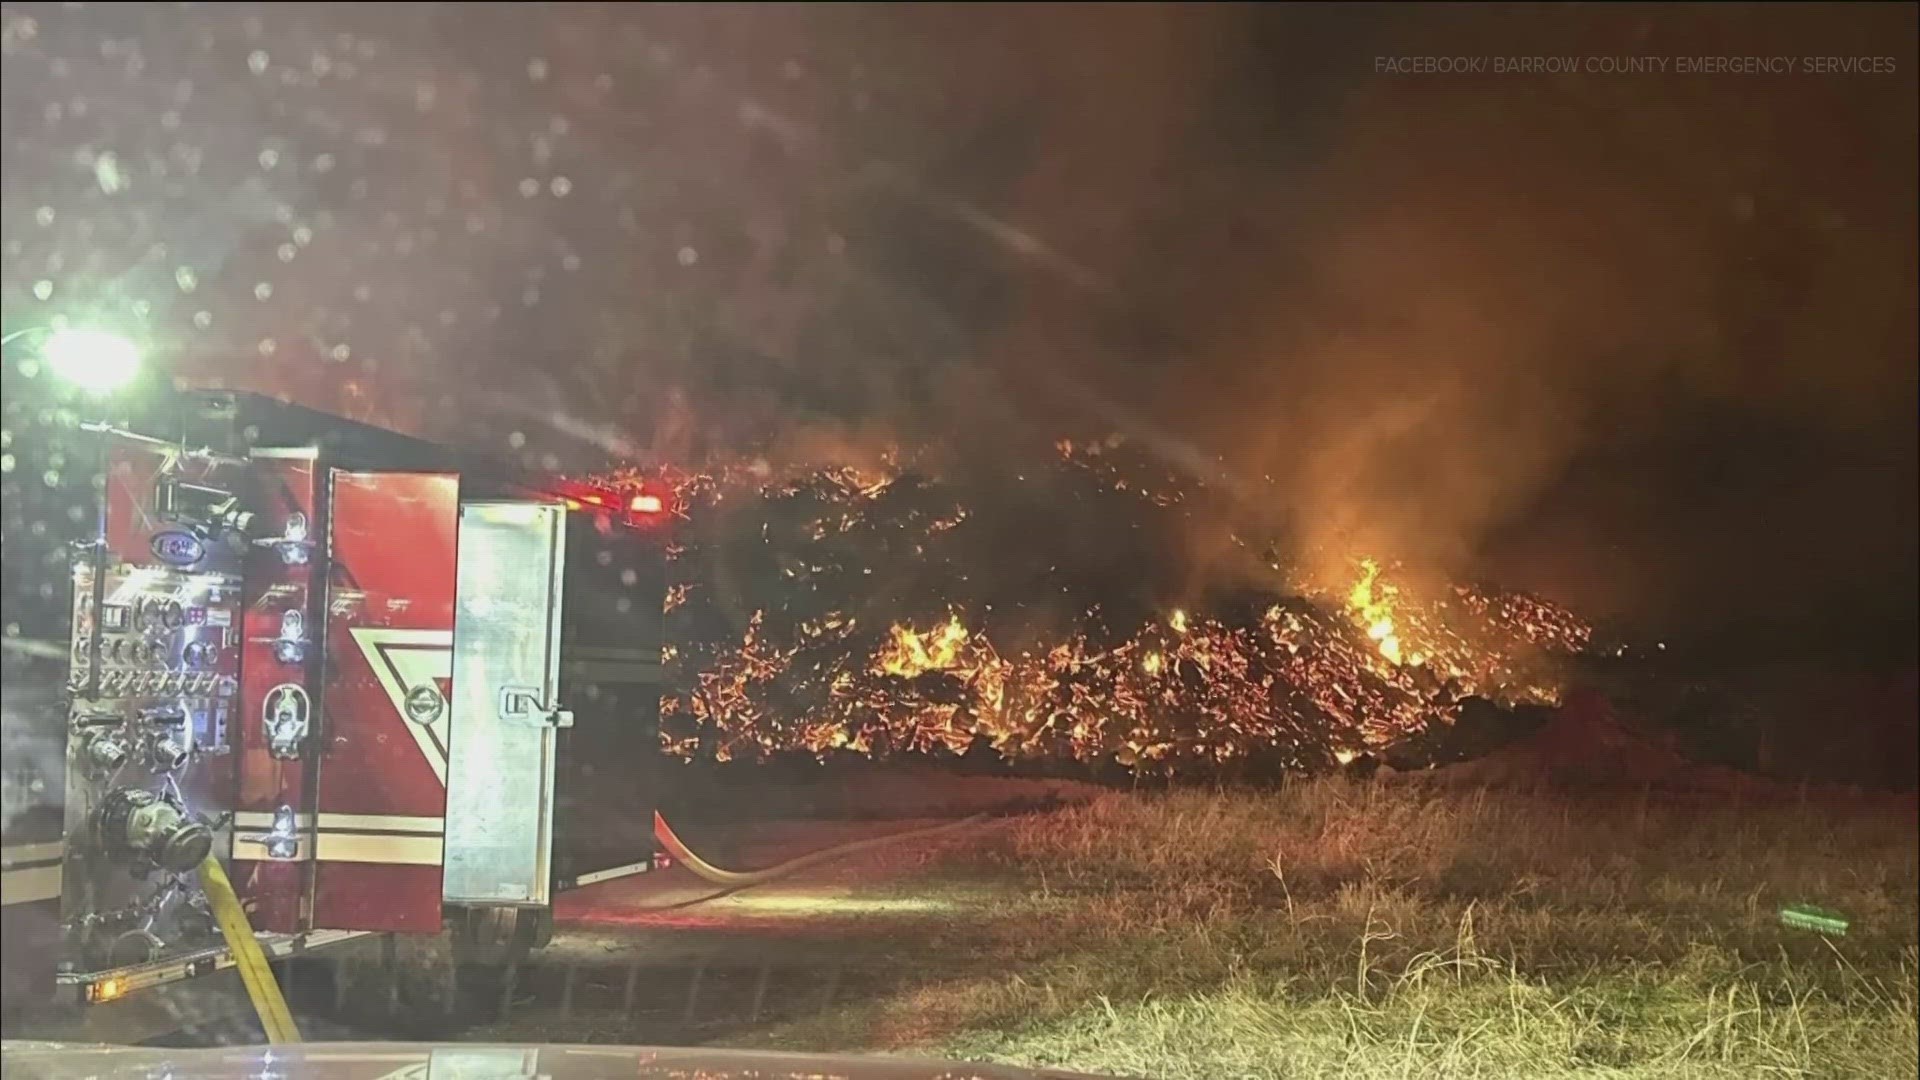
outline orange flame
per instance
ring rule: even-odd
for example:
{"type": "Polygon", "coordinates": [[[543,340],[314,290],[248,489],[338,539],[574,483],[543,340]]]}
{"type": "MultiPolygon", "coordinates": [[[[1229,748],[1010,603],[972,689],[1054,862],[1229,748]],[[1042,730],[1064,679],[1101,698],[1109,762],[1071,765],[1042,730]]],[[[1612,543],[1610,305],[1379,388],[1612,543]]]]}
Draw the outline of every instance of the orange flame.
{"type": "Polygon", "coordinates": [[[1403,650],[1394,619],[1398,593],[1396,586],[1380,581],[1380,566],[1372,559],[1362,559],[1361,576],[1349,591],[1347,605],[1358,624],[1376,644],[1381,656],[1397,667],[1404,662],[1403,650]]]}
{"type": "Polygon", "coordinates": [[[874,673],[906,677],[914,677],[930,671],[946,671],[958,666],[962,649],[968,642],[970,634],[957,616],[950,616],[945,623],[924,633],[914,631],[911,627],[896,624],[891,627],[889,645],[881,650],[874,663],[874,673]]]}

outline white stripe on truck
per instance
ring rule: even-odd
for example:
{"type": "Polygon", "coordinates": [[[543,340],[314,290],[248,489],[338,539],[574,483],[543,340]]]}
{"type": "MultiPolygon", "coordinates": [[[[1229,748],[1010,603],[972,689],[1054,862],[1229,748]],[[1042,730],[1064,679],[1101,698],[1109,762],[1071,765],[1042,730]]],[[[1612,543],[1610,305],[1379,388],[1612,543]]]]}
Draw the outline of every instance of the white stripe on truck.
{"type": "Polygon", "coordinates": [[[319,813],[317,830],[313,827],[314,815],[296,815],[294,839],[298,841],[297,853],[288,858],[266,856],[265,845],[271,837],[272,813],[247,811],[235,813],[235,858],[251,861],[317,861],[415,865],[439,865],[443,858],[444,817],[334,813],[319,813]]]}
{"type": "Polygon", "coordinates": [[[321,832],[317,838],[315,858],[320,861],[440,866],[442,861],[443,843],[439,835],[412,835],[321,832]]]}
{"type": "MultiPolygon", "coordinates": [[[[318,815],[318,831],[322,833],[375,831],[433,835],[444,834],[446,820],[442,817],[359,814],[324,812],[318,815]]],[[[234,825],[239,828],[269,830],[273,827],[273,815],[267,812],[241,811],[234,814],[234,825]]],[[[310,814],[295,815],[295,831],[305,831],[313,825],[314,816],[310,814]]]]}

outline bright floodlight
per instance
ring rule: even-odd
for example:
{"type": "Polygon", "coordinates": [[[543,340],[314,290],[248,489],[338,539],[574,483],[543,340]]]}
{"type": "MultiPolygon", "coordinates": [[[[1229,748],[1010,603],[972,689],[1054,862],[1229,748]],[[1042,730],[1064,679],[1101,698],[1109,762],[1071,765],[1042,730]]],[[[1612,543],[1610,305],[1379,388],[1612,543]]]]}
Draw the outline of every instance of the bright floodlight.
{"type": "Polygon", "coordinates": [[[49,335],[41,352],[42,359],[57,376],[87,391],[104,394],[120,389],[132,381],[139,372],[140,356],[137,347],[125,337],[104,331],[64,328],[49,335]]]}

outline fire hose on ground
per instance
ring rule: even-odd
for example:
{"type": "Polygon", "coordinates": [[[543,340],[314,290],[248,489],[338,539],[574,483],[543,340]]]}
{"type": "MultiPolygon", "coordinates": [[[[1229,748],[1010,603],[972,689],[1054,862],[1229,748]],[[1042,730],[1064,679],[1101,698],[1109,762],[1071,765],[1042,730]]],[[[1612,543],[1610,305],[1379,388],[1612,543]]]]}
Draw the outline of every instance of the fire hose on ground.
{"type": "Polygon", "coordinates": [[[938,825],[859,840],[822,849],[764,869],[747,872],[725,870],[714,866],[693,853],[670,827],[663,816],[656,811],[654,818],[655,837],[674,859],[704,881],[730,889],[737,889],[766,883],[805,868],[868,849],[907,840],[924,838],[975,825],[987,818],[987,814],[977,814],[967,818],[938,825]]]}
{"type": "MultiPolygon", "coordinates": [[[[302,1039],[275,976],[226,873],[215,856],[209,855],[199,866],[199,876],[214,915],[227,942],[249,998],[271,1045],[297,1043],[302,1039]]],[[[703,860],[682,841],[658,811],[654,817],[655,837],[673,858],[702,880],[729,890],[764,884],[812,866],[868,849],[913,839],[922,839],[976,825],[989,815],[979,814],[943,824],[854,841],[821,849],[770,867],[747,872],[725,870],[703,860]]]]}
{"type": "Polygon", "coordinates": [[[209,854],[199,866],[199,877],[213,913],[231,952],[249,998],[262,1025],[269,1044],[298,1043],[301,1038],[278,983],[226,873],[215,856],[209,854]]]}

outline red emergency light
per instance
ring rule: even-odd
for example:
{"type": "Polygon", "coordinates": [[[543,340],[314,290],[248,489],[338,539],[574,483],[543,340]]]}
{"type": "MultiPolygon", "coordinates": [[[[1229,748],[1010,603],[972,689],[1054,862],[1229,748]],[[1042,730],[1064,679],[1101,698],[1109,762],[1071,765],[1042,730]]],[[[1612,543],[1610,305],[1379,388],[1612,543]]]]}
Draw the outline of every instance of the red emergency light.
{"type": "Polygon", "coordinates": [[[657,491],[644,490],[625,496],[612,490],[574,481],[562,481],[556,485],[555,493],[564,499],[570,510],[604,510],[609,517],[616,517],[629,527],[640,528],[652,527],[665,520],[669,508],[667,499],[657,491]]]}
{"type": "Polygon", "coordinates": [[[553,480],[548,491],[565,501],[567,509],[585,509],[602,512],[605,517],[629,528],[657,528],[669,518],[672,505],[663,491],[651,486],[644,486],[635,492],[622,492],[580,480],[553,480]]]}

